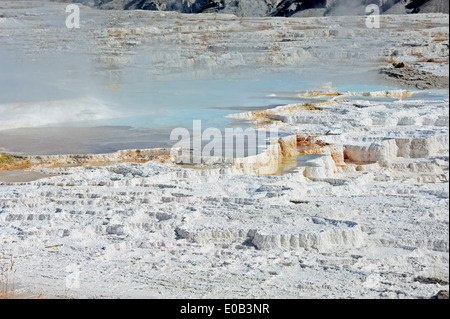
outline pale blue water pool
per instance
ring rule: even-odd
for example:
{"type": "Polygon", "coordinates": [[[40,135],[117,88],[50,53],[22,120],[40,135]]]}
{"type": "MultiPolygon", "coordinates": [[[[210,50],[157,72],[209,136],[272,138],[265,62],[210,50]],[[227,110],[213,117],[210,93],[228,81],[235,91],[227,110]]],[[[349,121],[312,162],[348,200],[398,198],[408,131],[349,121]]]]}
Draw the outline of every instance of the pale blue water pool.
{"type": "MultiPolygon", "coordinates": [[[[153,81],[134,83],[125,83],[118,89],[98,92],[94,95],[114,110],[125,114],[116,118],[101,121],[83,123],[90,125],[118,125],[131,126],[135,128],[143,128],[164,129],[170,127],[192,127],[192,120],[202,120],[202,124],[223,129],[233,121],[224,117],[231,113],[238,113],[253,110],[269,108],[290,103],[307,102],[311,100],[297,97],[297,94],[308,90],[315,90],[324,85],[324,81],[316,81],[301,78],[299,75],[284,73],[261,74],[250,76],[237,76],[233,78],[221,79],[194,79],[175,81],[153,81]]],[[[385,90],[390,88],[382,85],[366,84],[350,85],[336,86],[336,90],[341,91],[351,90],[355,91],[385,90]]]]}
{"type": "MultiPolygon", "coordinates": [[[[173,128],[180,127],[192,130],[193,120],[201,120],[202,129],[213,127],[222,131],[228,127],[247,127],[250,123],[227,118],[228,114],[268,108],[291,103],[309,102],[308,99],[298,97],[299,93],[309,90],[316,90],[330,83],[322,79],[304,77],[294,72],[283,71],[277,73],[239,74],[225,78],[196,79],[192,78],[173,81],[131,81],[97,84],[79,82],[58,83],[49,89],[49,83],[42,83],[41,91],[37,82],[32,83],[31,90],[22,92],[22,100],[26,102],[21,104],[21,95],[9,93],[14,87],[14,83],[0,87],[0,108],[4,125],[13,125],[10,129],[0,131],[0,146],[9,151],[30,154],[96,153],[108,152],[120,149],[168,147],[174,144],[170,139],[170,133],[173,128]],[[49,101],[41,101],[45,96],[49,101]]],[[[363,92],[394,89],[371,81],[364,82],[359,79],[354,81],[341,79],[339,84],[331,83],[335,90],[363,92]]]]}

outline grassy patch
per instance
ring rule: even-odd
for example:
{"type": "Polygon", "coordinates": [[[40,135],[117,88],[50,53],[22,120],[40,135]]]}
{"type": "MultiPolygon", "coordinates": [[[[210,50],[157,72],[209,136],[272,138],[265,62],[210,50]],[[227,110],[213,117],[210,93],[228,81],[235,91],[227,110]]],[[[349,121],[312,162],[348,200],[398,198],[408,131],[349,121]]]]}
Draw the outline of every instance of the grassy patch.
{"type": "Polygon", "coordinates": [[[14,261],[13,257],[7,257],[3,255],[0,258],[0,299],[8,299],[14,296],[14,272],[15,274],[14,265],[14,261]]]}
{"type": "Polygon", "coordinates": [[[17,162],[18,159],[13,155],[8,154],[0,153],[0,164],[12,164],[16,162],[17,162]]]}
{"type": "Polygon", "coordinates": [[[404,68],[407,66],[402,62],[398,63],[394,62],[391,64],[396,68],[404,68]]]}

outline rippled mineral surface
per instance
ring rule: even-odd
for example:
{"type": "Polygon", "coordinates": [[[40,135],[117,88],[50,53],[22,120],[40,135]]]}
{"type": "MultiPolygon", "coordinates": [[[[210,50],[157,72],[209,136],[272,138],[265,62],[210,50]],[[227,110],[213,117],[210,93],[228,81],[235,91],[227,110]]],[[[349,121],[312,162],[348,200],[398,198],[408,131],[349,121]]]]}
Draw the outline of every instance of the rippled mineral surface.
{"type": "MultiPolygon", "coordinates": [[[[121,151],[107,154],[44,156],[29,155],[17,159],[26,171],[11,173],[15,163],[0,164],[8,173],[0,173],[0,251],[2,264],[14,258],[16,292],[51,297],[90,298],[430,298],[448,289],[449,255],[448,170],[449,154],[448,52],[448,14],[381,16],[381,29],[366,29],[364,17],[279,18],[241,18],[231,15],[206,14],[190,15],[173,12],[103,11],[82,6],[82,29],[69,31],[65,26],[65,4],[35,1],[1,1],[0,6],[0,49],[2,61],[18,61],[11,52],[24,57],[22,76],[34,57],[41,61],[43,78],[56,76],[45,72],[43,57],[58,56],[54,63],[69,66],[64,56],[76,59],[67,83],[55,91],[54,83],[45,83],[35,92],[22,95],[40,98],[48,91],[53,99],[69,98],[79,88],[87,89],[85,73],[77,71],[76,52],[86,57],[85,71],[96,75],[105,90],[120,90],[121,79],[132,77],[136,82],[149,77],[169,83],[181,75],[206,79],[219,73],[240,74],[281,70],[327,86],[270,91],[271,97],[290,101],[269,109],[230,110],[222,114],[224,118],[249,121],[258,127],[278,129],[282,136],[256,157],[213,166],[205,162],[201,168],[188,168],[165,149],[150,151],[121,151]],[[394,68],[392,60],[406,64],[408,68],[394,68]],[[28,178],[14,179],[14,174],[30,174],[28,178]]],[[[0,148],[12,147],[2,143],[13,135],[27,133],[11,126],[21,118],[0,118],[0,125],[11,125],[0,132],[0,148]]],[[[13,101],[18,95],[4,90],[0,112],[11,111],[11,102],[25,108],[36,101],[13,101]]],[[[15,88],[11,69],[0,74],[0,82],[15,88]]],[[[83,114],[84,107],[81,103],[75,115],[83,114]]]]}

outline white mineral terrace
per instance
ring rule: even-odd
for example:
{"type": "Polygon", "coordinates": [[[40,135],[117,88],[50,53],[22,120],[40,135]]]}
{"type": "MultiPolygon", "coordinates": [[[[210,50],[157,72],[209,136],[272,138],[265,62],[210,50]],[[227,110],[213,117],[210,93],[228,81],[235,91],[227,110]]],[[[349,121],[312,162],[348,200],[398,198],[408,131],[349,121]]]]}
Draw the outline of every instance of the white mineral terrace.
{"type": "Polygon", "coordinates": [[[2,251],[16,259],[16,280],[34,293],[62,297],[217,297],[348,298],[413,298],[430,297],[445,287],[440,284],[421,283],[418,277],[448,279],[448,100],[413,100],[389,102],[358,101],[321,104],[320,110],[290,109],[290,114],[283,114],[283,107],[273,113],[278,119],[272,124],[296,134],[273,146],[261,156],[272,156],[275,163],[290,153],[296,161],[289,172],[281,175],[254,175],[262,172],[256,161],[239,160],[237,164],[218,168],[188,169],[169,163],[124,163],[107,166],[83,166],[68,168],[34,168],[35,172],[60,175],[26,183],[5,183],[0,187],[2,251]],[[67,289],[65,279],[75,270],[80,281],[78,288],[67,289]],[[320,135],[326,129],[334,134],[320,135]]]}
{"type": "MultiPolygon", "coordinates": [[[[273,141],[266,151],[254,157],[236,159],[233,163],[212,165],[207,157],[201,167],[189,168],[179,163],[184,159],[168,154],[168,150],[132,150],[106,154],[46,156],[25,156],[26,171],[0,173],[0,261],[4,263],[13,257],[17,292],[60,298],[431,298],[440,291],[449,289],[449,107],[448,90],[398,90],[369,92],[337,91],[329,88],[312,92],[301,91],[297,97],[312,97],[310,104],[290,104],[267,110],[230,114],[230,118],[251,120],[259,128],[277,128],[283,137],[273,141]],[[14,174],[33,174],[14,180],[14,174]]],[[[135,44],[160,53],[151,57],[162,65],[152,71],[175,70],[189,61],[206,65],[209,71],[233,61],[246,66],[251,60],[259,66],[296,61],[319,61],[312,54],[334,41],[351,46],[366,38],[377,50],[362,51],[376,58],[395,56],[418,69],[440,71],[448,62],[417,62],[418,54],[437,59],[448,58],[448,29],[448,15],[383,16],[390,28],[377,30],[385,36],[369,37],[358,26],[363,20],[348,21],[343,18],[311,18],[303,20],[270,18],[240,18],[216,15],[181,15],[176,13],[112,12],[87,9],[86,18],[101,17],[96,23],[113,19],[105,29],[90,29],[81,35],[92,45],[92,55],[113,47],[110,55],[97,54],[104,64],[136,63],[130,53],[135,44]],[[129,45],[123,46],[123,29],[140,18],[129,45]],[[157,39],[173,48],[167,52],[141,43],[157,39]],[[190,40],[199,54],[179,49],[190,40]],[[273,39],[302,39],[303,45],[273,39]],[[203,31],[215,32],[216,38],[203,38],[203,31]],[[446,41],[433,41],[433,34],[439,33],[446,41]],[[266,54],[254,50],[259,44],[266,54]],[[227,53],[217,55],[225,46],[227,53]],[[237,59],[233,52],[243,52],[237,59]]],[[[0,21],[0,40],[13,46],[31,48],[30,42],[14,44],[14,37],[5,37],[2,28],[14,35],[23,23],[35,24],[35,28],[25,33],[36,41],[40,32],[55,32],[54,38],[62,37],[53,28],[37,24],[34,16],[8,7],[0,21]]],[[[37,42],[34,49],[45,51],[49,42],[37,42]]],[[[62,5],[52,4],[47,8],[57,11],[62,5]]],[[[63,53],[69,41],[59,47],[63,53]]]]}

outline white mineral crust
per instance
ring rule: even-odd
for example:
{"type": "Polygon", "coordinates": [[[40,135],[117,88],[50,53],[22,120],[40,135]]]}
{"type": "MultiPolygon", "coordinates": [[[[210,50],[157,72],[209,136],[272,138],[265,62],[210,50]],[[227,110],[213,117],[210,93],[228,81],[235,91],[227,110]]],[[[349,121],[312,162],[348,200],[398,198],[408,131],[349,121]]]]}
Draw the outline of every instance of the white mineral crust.
{"type": "MultiPolygon", "coordinates": [[[[267,127],[275,126],[289,137],[275,143],[255,161],[240,159],[233,164],[197,169],[153,162],[35,169],[40,172],[60,175],[25,183],[0,183],[0,254],[14,257],[16,289],[46,297],[107,298],[429,298],[441,290],[448,290],[449,254],[449,191],[448,187],[449,141],[449,97],[427,98],[420,95],[398,100],[402,93],[383,92],[365,94],[346,92],[315,110],[284,108],[273,109],[267,116],[267,127]],[[291,155],[297,139],[296,135],[314,138],[328,144],[316,153],[299,156],[292,170],[284,174],[271,174],[283,155],[291,155]],[[441,279],[443,284],[421,282],[419,277],[441,279]]],[[[398,59],[416,59],[418,55],[434,54],[436,59],[448,53],[448,23],[448,15],[435,14],[381,17],[388,27],[375,30],[364,29],[364,18],[350,19],[344,17],[295,19],[261,18],[239,19],[231,15],[183,15],[172,12],[98,11],[83,7],[82,32],[72,32],[74,39],[91,48],[91,53],[107,71],[109,66],[154,65],[150,72],[171,76],[190,64],[200,66],[199,73],[246,66],[274,67],[298,64],[311,67],[328,57],[318,53],[330,54],[331,65],[345,57],[355,61],[345,48],[360,45],[363,66],[370,58],[390,57],[394,50],[398,59]],[[439,32],[447,42],[433,41],[431,35],[439,32]],[[430,27],[422,28],[426,20],[430,27]]],[[[27,12],[53,17],[64,8],[58,3],[47,4],[47,11],[29,11],[26,7],[36,2],[9,1],[0,3],[4,13],[0,18],[0,40],[3,45],[33,54],[56,49],[63,53],[76,42],[61,41],[67,34],[52,27],[53,20],[44,23],[27,12]],[[55,43],[39,40],[41,34],[54,39],[55,43]]],[[[75,157],[63,156],[61,162],[75,161],[75,157]]]]}

